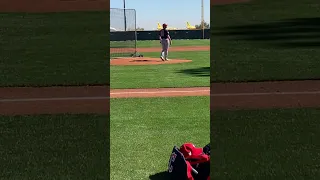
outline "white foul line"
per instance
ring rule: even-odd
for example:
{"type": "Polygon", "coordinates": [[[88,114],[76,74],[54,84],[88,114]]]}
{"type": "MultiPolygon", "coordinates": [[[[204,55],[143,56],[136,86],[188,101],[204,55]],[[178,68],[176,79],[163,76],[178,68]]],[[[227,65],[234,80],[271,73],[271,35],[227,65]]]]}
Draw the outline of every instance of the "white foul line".
{"type": "MultiPolygon", "coordinates": [[[[256,96],[275,95],[305,95],[320,94],[320,91],[302,91],[300,92],[274,92],[256,93],[223,93],[211,94],[210,96],[220,97],[227,96],[256,96]]],[[[110,93],[110,95],[118,95],[141,94],[153,94],[170,93],[187,93],[206,92],[210,92],[210,90],[194,90],[186,91],[180,90],[182,91],[177,91],[173,90],[173,91],[149,91],[126,92],[110,93]]]]}
{"type": "MultiPolygon", "coordinates": [[[[7,102],[26,102],[45,101],[66,101],[68,100],[72,101],[77,100],[106,100],[111,98],[107,96],[99,96],[95,97],[93,96],[91,97],[71,97],[51,98],[26,98],[6,99],[0,99],[0,102],[4,103],[7,102]]],[[[315,95],[320,94],[320,91],[304,91],[300,92],[275,92],[255,93],[224,93],[212,94],[209,96],[216,97],[222,97],[243,96],[258,96],[279,95],[315,95]]],[[[175,92],[180,93],[185,93],[204,92],[208,92],[211,90],[196,90],[192,91],[160,91],[146,92],[142,91],[138,92],[126,92],[110,93],[110,95],[117,95],[142,94],[150,94],[171,93],[175,92]]]]}
{"type": "Polygon", "coordinates": [[[258,96],[275,95],[315,95],[320,94],[320,91],[304,91],[300,92],[274,92],[258,93],[228,93],[214,94],[209,95],[211,96],[219,97],[228,96],[258,96]]]}
{"type": "Polygon", "coordinates": [[[129,92],[131,91],[123,92],[116,92],[110,93],[110,95],[127,94],[155,94],[172,93],[189,93],[206,92],[210,92],[210,89],[206,90],[188,90],[190,91],[184,90],[182,90],[178,91],[180,90],[164,91],[135,91],[129,92]]]}

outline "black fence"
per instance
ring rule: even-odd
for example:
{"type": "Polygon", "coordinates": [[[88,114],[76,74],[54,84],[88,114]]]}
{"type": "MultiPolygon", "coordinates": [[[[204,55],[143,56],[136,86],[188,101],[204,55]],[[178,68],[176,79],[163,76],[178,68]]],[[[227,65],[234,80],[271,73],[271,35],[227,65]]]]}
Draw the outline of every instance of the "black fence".
{"type": "MultiPolygon", "coordinates": [[[[210,39],[210,29],[205,29],[204,32],[204,37],[203,34],[203,30],[169,30],[171,38],[174,39],[210,39]]],[[[159,38],[159,36],[158,35],[159,31],[137,31],[137,40],[158,40],[159,38]]],[[[132,33],[134,32],[130,31],[126,32],[122,31],[118,31],[120,32],[110,32],[110,41],[123,41],[128,40],[127,37],[132,33]]]]}

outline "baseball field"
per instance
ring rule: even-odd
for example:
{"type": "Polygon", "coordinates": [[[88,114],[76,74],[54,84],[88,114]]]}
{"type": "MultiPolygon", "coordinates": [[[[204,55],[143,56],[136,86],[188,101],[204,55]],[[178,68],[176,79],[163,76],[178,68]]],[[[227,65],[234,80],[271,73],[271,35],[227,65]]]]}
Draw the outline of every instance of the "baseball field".
{"type": "MultiPolygon", "coordinates": [[[[224,5],[217,1],[212,0],[211,17],[212,38],[211,43],[207,40],[175,40],[169,53],[170,63],[155,64],[125,65],[114,65],[105,54],[109,51],[107,27],[108,12],[102,11],[89,12],[21,13],[0,13],[1,46],[0,53],[0,125],[3,140],[0,144],[0,177],[6,179],[108,179],[109,154],[111,159],[110,166],[110,178],[118,180],[125,179],[165,179],[162,172],[166,171],[167,164],[172,147],[190,141],[201,147],[212,140],[213,160],[211,179],[316,179],[320,177],[319,166],[319,125],[318,121],[320,89],[318,61],[319,53],[319,6],[317,0],[288,0],[274,1],[260,0],[224,5]],[[209,119],[209,88],[210,84],[212,89],[211,96],[211,123],[209,119]],[[174,64],[174,59],[190,60],[189,62],[174,64]],[[105,94],[111,87],[111,99],[105,94]],[[109,133],[111,148],[108,147],[109,133]],[[109,112],[112,118],[108,122],[109,112]]],[[[159,58],[160,45],[158,41],[140,41],[137,48],[145,57],[159,58]]],[[[51,4],[51,11],[60,9],[51,4]]],[[[75,4],[67,4],[75,9],[75,4]]],[[[89,6],[83,4],[82,9],[89,6]]]]}
{"type": "Polygon", "coordinates": [[[211,47],[212,51],[211,60],[211,106],[212,110],[211,119],[211,136],[213,161],[211,178],[216,179],[316,179],[320,178],[319,164],[320,160],[319,151],[319,140],[320,135],[318,119],[320,102],[320,80],[319,58],[320,52],[319,45],[319,3],[315,0],[308,0],[304,1],[294,0],[269,1],[265,0],[253,0],[248,2],[211,7],[211,47]]]}
{"type": "Polygon", "coordinates": [[[0,179],[109,179],[109,133],[109,98],[107,94],[109,87],[109,60],[104,56],[108,49],[108,35],[105,31],[108,19],[108,11],[86,12],[59,12],[63,11],[78,11],[87,8],[98,8],[94,3],[99,2],[81,2],[77,4],[73,2],[62,2],[40,1],[28,4],[24,1],[15,0],[11,1],[0,2],[0,45],[0,130],[1,134],[0,151],[0,179]],[[28,13],[18,12],[23,11],[28,13]]]}
{"type": "Polygon", "coordinates": [[[192,142],[201,147],[205,145],[210,141],[209,136],[210,119],[209,107],[210,63],[209,40],[174,40],[169,53],[170,62],[162,62],[160,58],[161,47],[158,41],[142,41],[138,42],[138,52],[144,55],[143,60],[151,58],[155,58],[158,60],[152,62],[144,61],[139,61],[138,64],[122,64],[113,65],[113,61],[120,61],[117,59],[111,61],[110,75],[111,93],[111,154],[111,175],[112,179],[165,179],[164,173],[167,169],[168,162],[173,145],[180,145],[186,142],[192,142]],[[191,62],[181,63],[176,64],[177,59],[191,60],[191,62]],[[121,148],[121,154],[118,153],[121,148]]]}
{"type": "MultiPolygon", "coordinates": [[[[108,164],[110,155],[111,179],[160,179],[166,170],[172,147],[190,141],[201,147],[209,143],[209,91],[210,81],[209,40],[175,40],[170,52],[171,61],[158,65],[114,65],[105,54],[109,51],[108,34],[104,29],[108,26],[108,12],[62,12],[48,13],[34,11],[38,13],[1,13],[1,28],[4,34],[0,43],[5,49],[1,53],[1,71],[0,108],[3,137],[7,139],[0,150],[2,165],[1,177],[8,179],[19,179],[24,178],[39,179],[106,179],[109,173],[108,164]],[[111,111],[109,112],[109,97],[106,96],[111,85],[111,111]],[[188,60],[190,62],[174,64],[176,58],[188,60]],[[111,137],[111,151],[108,151],[108,133],[111,137]],[[112,116],[108,122],[108,113],[112,116]],[[105,151],[104,157],[99,155],[105,151]]],[[[156,41],[138,42],[138,50],[146,57],[159,58],[160,44],[156,41]]]]}

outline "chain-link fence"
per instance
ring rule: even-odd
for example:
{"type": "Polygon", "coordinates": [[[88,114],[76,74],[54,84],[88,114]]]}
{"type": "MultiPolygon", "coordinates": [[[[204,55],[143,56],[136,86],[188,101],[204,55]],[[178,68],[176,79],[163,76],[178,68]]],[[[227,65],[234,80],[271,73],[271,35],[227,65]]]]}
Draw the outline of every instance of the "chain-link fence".
{"type": "Polygon", "coordinates": [[[135,9],[123,9],[111,8],[110,11],[110,33],[110,47],[110,54],[111,58],[118,57],[126,57],[131,56],[136,54],[137,39],[136,24],[136,13],[135,9]]]}

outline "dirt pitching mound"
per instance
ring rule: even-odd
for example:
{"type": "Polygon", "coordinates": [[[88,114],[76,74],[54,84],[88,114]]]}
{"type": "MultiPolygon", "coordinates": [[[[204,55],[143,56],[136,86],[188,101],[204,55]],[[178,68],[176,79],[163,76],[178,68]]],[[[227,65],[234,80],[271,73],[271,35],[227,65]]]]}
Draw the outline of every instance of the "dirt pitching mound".
{"type": "Polygon", "coordinates": [[[170,61],[163,61],[159,58],[141,57],[134,57],[130,58],[120,58],[112,59],[110,64],[114,66],[119,65],[117,66],[122,66],[139,65],[152,65],[169,64],[174,64],[191,62],[191,60],[173,59],[168,60],[170,61]]]}

